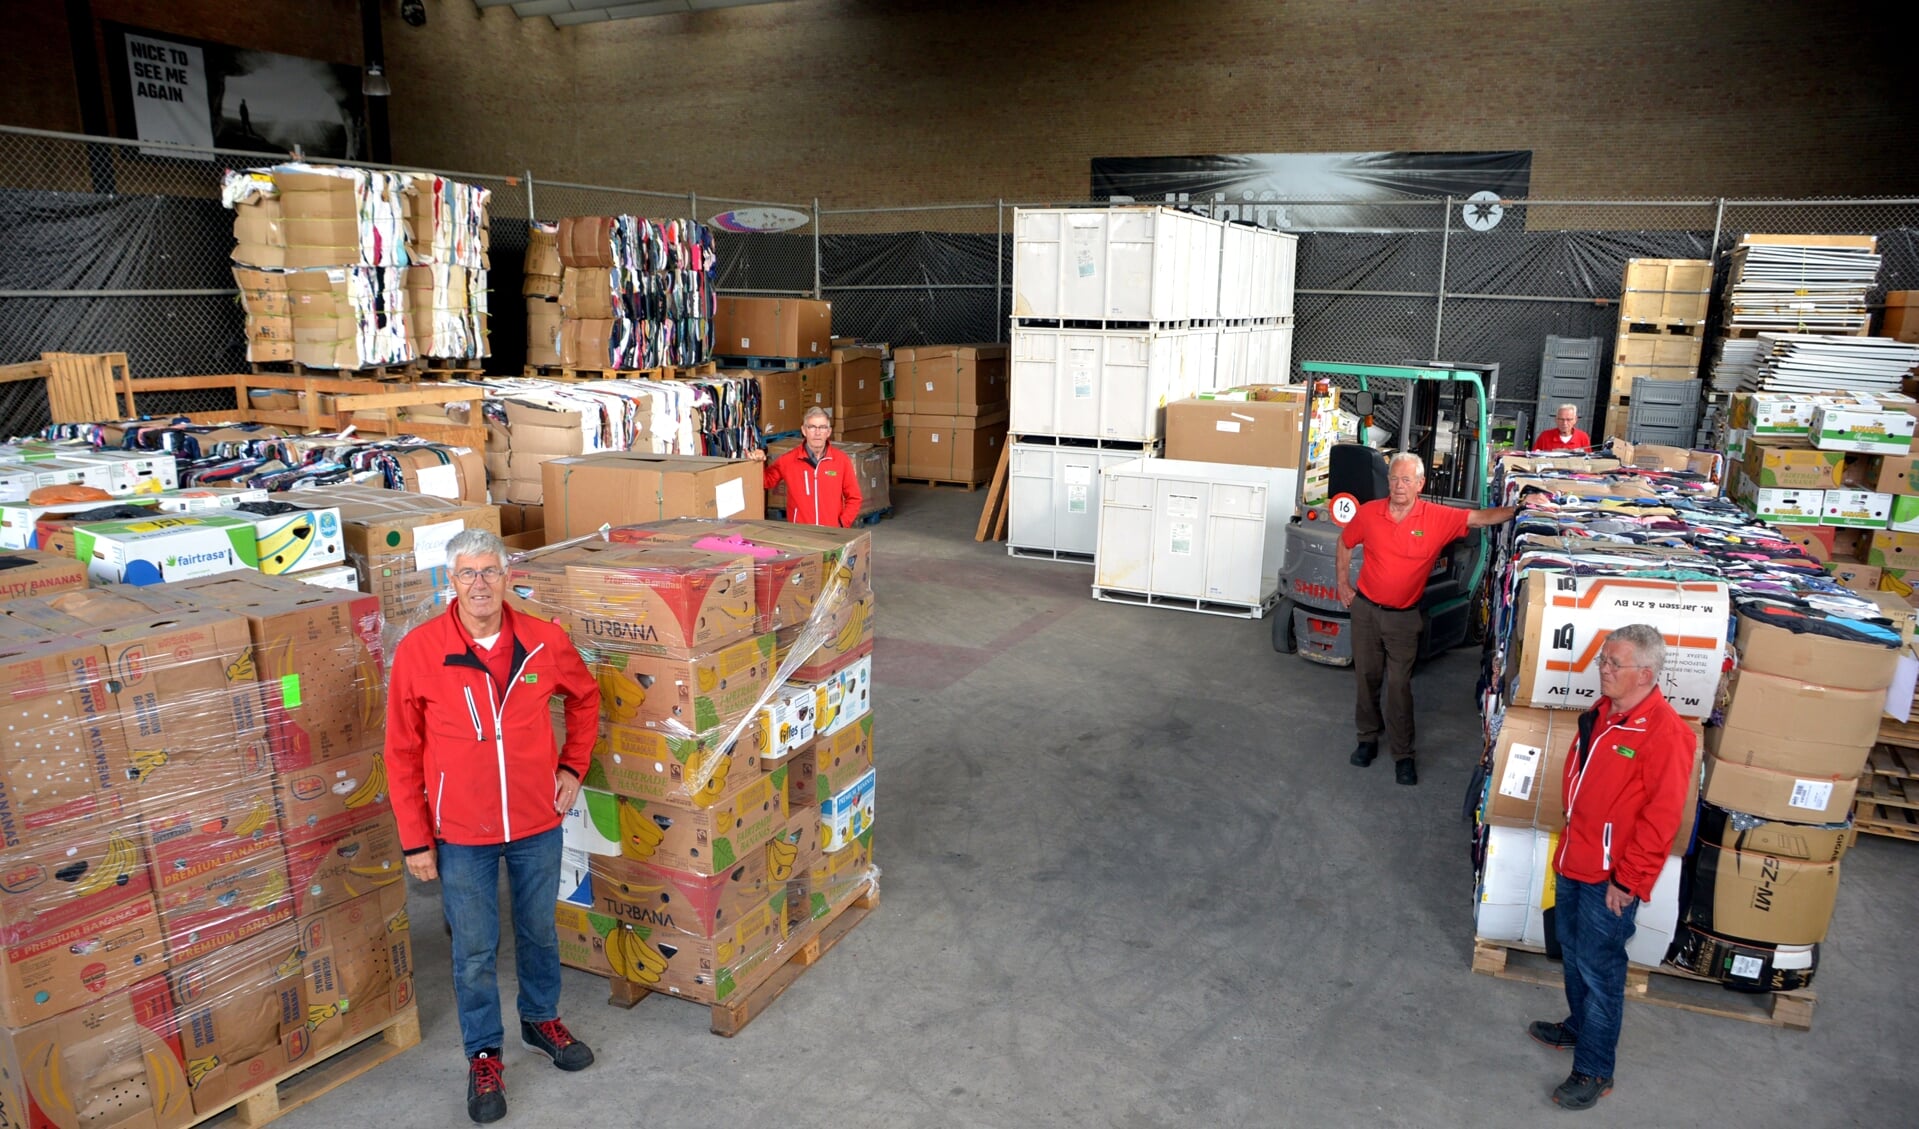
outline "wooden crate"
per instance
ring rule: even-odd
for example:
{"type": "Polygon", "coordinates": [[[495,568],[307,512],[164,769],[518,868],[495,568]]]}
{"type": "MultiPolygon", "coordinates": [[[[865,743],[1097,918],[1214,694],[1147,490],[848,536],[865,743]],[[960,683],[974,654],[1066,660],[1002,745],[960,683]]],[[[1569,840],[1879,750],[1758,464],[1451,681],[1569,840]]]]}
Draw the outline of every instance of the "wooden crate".
{"type": "Polygon", "coordinates": [[[1594,437],[1596,443],[1606,438],[1626,438],[1629,433],[1630,409],[1626,403],[1612,403],[1605,413],[1603,430],[1601,434],[1594,437]]]}
{"type": "MultiPolygon", "coordinates": [[[[1715,1016],[1798,1030],[1810,1030],[1817,995],[1810,989],[1764,993],[1729,992],[1722,983],[1669,967],[1628,966],[1625,999],[1715,1016]]],[[[1559,964],[1547,958],[1541,949],[1534,946],[1475,940],[1472,971],[1497,978],[1563,989],[1563,973],[1559,964]]]]}
{"type": "Polygon", "coordinates": [[[1705,321],[1713,274],[1711,261],[1688,259],[1630,259],[1626,263],[1620,305],[1621,322],[1698,325],[1705,321]]]}
{"type": "Polygon", "coordinates": [[[1703,338],[1699,335],[1623,332],[1615,338],[1614,367],[1684,369],[1687,378],[1697,373],[1702,355],[1703,338]]]}
{"type": "Polygon", "coordinates": [[[0,366],[0,384],[44,380],[51,421],[55,423],[90,423],[114,418],[120,415],[115,400],[116,387],[127,375],[128,361],[125,353],[81,354],[48,352],[36,361],[0,366]]]}
{"type": "Polygon", "coordinates": [[[413,435],[443,443],[485,450],[487,427],[452,424],[443,419],[409,419],[407,409],[415,406],[438,414],[449,401],[477,402],[485,397],[484,389],[431,384],[408,388],[370,380],[263,374],[221,374],[204,376],[123,379],[119,387],[125,413],[110,413],[101,419],[138,417],[138,397],[151,392],[232,389],[237,409],[167,414],[196,423],[263,423],[310,431],[340,431],[351,425],[361,432],[389,435],[413,435]],[[284,389],[301,393],[301,407],[297,410],[260,410],[248,408],[250,389],[284,389]]]}

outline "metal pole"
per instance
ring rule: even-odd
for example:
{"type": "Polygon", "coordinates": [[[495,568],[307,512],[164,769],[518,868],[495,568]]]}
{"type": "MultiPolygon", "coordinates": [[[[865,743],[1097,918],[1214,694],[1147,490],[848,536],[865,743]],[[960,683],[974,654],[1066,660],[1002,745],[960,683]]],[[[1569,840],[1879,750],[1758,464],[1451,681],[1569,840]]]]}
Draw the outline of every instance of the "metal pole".
{"type": "Polygon", "coordinates": [[[530,223],[538,218],[535,206],[534,185],[534,178],[530,170],[526,170],[524,174],[525,178],[528,219],[530,223]]]}
{"type": "Polygon", "coordinates": [[[1432,354],[1431,359],[1438,360],[1440,356],[1450,239],[1450,220],[1454,197],[1447,195],[1444,204],[1441,259],[1440,259],[1432,354]]]}
{"type": "Polygon", "coordinates": [[[698,215],[699,209],[697,193],[690,190],[688,194],[689,206],[689,219],[698,222],[698,215]]]}
{"type": "Polygon", "coordinates": [[[1712,239],[1708,249],[1708,259],[1710,263],[1716,259],[1718,246],[1721,236],[1726,205],[1726,199],[1722,197],[1717,200],[1714,229],[1712,239]]]}
{"type": "Polygon", "coordinates": [[[818,198],[812,200],[814,277],[813,295],[815,300],[823,299],[821,260],[820,210],[818,198]]]}
{"type": "Polygon", "coordinates": [[[996,341],[998,334],[1008,329],[1003,314],[1004,244],[1004,202],[1002,197],[996,201],[996,232],[995,255],[996,278],[994,291],[995,299],[995,325],[996,341]]]}

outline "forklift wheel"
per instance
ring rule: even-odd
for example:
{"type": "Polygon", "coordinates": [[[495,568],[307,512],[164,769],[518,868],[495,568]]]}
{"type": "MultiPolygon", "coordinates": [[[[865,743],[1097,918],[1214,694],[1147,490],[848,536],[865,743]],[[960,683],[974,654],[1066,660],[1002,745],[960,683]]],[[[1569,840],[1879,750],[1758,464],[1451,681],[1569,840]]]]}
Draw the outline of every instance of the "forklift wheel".
{"type": "Polygon", "coordinates": [[[1293,619],[1294,601],[1285,597],[1277,602],[1270,613],[1272,617],[1272,640],[1275,651],[1284,654],[1295,654],[1297,649],[1293,619]]]}

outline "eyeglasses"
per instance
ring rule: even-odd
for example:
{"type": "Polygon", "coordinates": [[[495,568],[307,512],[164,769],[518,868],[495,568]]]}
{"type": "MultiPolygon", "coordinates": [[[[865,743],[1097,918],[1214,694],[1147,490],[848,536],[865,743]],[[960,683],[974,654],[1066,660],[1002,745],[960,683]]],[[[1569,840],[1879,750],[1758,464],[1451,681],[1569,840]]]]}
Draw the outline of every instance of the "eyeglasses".
{"type": "Polygon", "coordinates": [[[831,424],[807,424],[803,425],[803,430],[808,431],[831,431],[831,424]]]}
{"type": "Polygon", "coordinates": [[[489,566],[481,569],[466,568],[455,570],[452,574],[455,580],[463,584],[471,584],[478,580],[483,579],[489,584],[494,584],[500,582],[506,574],[505,569],[489,566]]]}
{"type": "Polygon", "coordinates": [[[1597,666],[1603,671],[1617,671],[1623,669],[1638,669],[1643,668],[1643,664],[1621,662],[1608,656],[1602,655],[1597,662],[1597,666]]]}

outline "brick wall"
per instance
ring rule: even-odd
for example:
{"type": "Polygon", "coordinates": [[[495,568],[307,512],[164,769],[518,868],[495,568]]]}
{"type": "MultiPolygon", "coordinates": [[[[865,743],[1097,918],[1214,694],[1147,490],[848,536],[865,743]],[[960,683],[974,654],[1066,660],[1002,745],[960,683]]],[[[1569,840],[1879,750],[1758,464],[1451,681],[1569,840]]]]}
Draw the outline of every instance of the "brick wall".
{"type": "MultiPolygon", "coordinates": [[[[809,0],[562,29],[462,0],[433,0],[425,29],[386,22],[394,151],[400,161],[471,171],[534,171],[544,177],[720,195],[862,204],[1084,197],[1093,156],[1375,149],[1532,149],[1534,195],[1559,198],[1910,193],[1919,189],[1919,129],[1876,6],[1735,0],[1562,0],[1554,3],[1351,0],[999,3],[928,0],[809,0]]],[[[357,62],[360,42],[353,1],[93,0],[96,18],[295,54],[357,62]]],[[[64,23],[51,2],[15,30],[23,47],[0,87],[8,121],[51,128],[77,128],[64,23]]]]}

